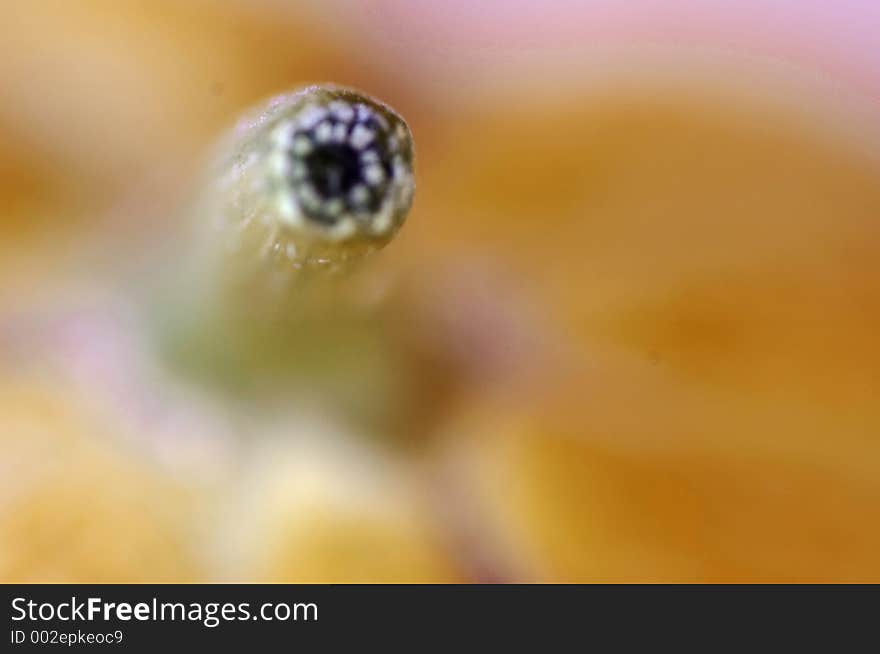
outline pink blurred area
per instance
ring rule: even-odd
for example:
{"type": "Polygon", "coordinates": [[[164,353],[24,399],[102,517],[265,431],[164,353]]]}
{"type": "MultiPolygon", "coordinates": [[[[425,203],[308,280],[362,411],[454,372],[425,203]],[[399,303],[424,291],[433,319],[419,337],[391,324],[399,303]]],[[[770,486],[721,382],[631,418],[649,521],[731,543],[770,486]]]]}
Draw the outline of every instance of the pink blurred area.
{"type": "Polygon", "coordinates": [[[745,0],[736,2],[689,0],[649,0],[622,2],[610,0],[562,0],[555,2],[519,0],[474,3],[461,0],[439,3],[378,0],[365,3],[343,3],[352,15],[362,11],[366,29],[378,43],[407,56],[400,59],[408,66],[430,65],[437,66],[503,58],[512,51],[566,51],[588,57],[591,51],[609,47],[646,46],[704,47],[712,51],[733,52],[746,57],[775,59],[853,84],[871,94],[880,92],[880,51],[876,47],[876,35],[880,25],[880,6],[869,0],[845,0],[837,3],[820,0],[745,0]]]}

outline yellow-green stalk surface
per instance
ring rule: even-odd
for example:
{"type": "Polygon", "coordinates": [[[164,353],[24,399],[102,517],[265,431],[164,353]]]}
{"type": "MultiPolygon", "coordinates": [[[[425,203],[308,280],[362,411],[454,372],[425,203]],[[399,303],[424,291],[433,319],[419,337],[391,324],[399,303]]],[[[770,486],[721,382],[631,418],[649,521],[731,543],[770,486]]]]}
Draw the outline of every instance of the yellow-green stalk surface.
{"type": "MultiPolygon", "coordinates": [[[[194,364],[207,374],[243,383],[269,369],[278,374],[302,362],[302,353],[324,346],[311,342],[309,334],[336,331],[341,314],[353,325],[362,320],[338,303],[337,281],[367,256],[388,244],[403,224],[412,202],[414,188],[412,135],[404,120],[389,107],[359,92],[323,84],[276,97],[245,115],[229,135],[220,141],[189,212],[191,238],[182,239],[172,267],[175,272],[159,308],[175,361],[194,364]]],[[[331,350],[350,347],[335,340],[331,350]]]]}

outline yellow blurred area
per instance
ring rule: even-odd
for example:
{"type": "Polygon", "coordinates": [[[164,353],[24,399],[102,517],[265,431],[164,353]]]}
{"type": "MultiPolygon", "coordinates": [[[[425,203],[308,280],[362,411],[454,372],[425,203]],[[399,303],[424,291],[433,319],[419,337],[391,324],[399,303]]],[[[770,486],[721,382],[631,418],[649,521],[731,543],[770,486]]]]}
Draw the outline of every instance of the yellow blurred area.
{"type": "Polygon", "coordinates": [[[880,578],[876,553],[880,544],[880,490],[876,482],[877,445],[864,436],[854,443],[853,434],[842,430],[843,439],[828,442],[835,425],[811,426],[809,417],[750,412],[746,403],[727,402],[710,405],[705,395],[664,392],[653,375],[630,375],[624,383],[600,372],[574,392],[572,388],[490,403],[472,411],[456,427],[455,457],[473,484],[482,515],[504,539],[526,578],[532,581],[629,582],[855,582],[880,578]]]}
{"type": "MultiPolygon", "coordinates": [[[[848,141],[844,126],[810,108],[798,112],[734,90],[733,101],[679,86],[661,97],[651,89],[551,99],[483,116],[467,113],[442,161],[462,163],[424,174],[431,215],[410,230],[421,236],[419,253],[440,235],[443,250],[467,233],[490,251],[498,252],[532,277],[548,306],[588,348],[601,344],[626,348],[702,383],[730,388],[744,395],[762,394],[776,401],[873,410],[880,351],[876,339],[880,282],[875,254],[880,206],[880,166],[876,152],[848,141]]],[[[865,128],[865,143],[877,137],[865,128]]]]}
{"type": "Polygon", "coordinates": [[[692,78],[649,71],[619,84],[611,74],[594,83],[567,68],[552,85],[509,72],[506,80],[435,81],[409,61],[389,69],[389,55],[344,4],[161,2],[18,3],[4,10],[5,38],[0,40],[0,275],[0,581],[253,581],[822,582],[880,581],[880,163],[875,108],[848,113],[820,88],[764,84],[758,74],[692,78]],[[5,326],[23,309],[51,312],[33,298],[72,295],[68,283],[105,284],[92,260],[136,257],[138,245],[117,234],[174,230],[173,200],[186,196],[200,153],[247,105],[268,94],[323,79],[358,86],[393,104],[411,124],[416,138],[418,190],[412,216],[375,266],[405,289],[386,318],[390,337],[349,363],[351,378],[372,399],[380,369],[405,436],[423,446],[400,452],[394,442],[365,437],[366,425],[349,424],[334,436],[356,447],[319,448],[323,431],[294,417],[255,419],[260,410],[214,398],[217,419],[241,431],[241,444],[215,446],[238,463],[210,484],[168,468],[125,440],[118,409],[93,412],[88,407],[115,404],[96,387],[73,386],[56,367],[20,358],[5,326]],[[260,449],[264,430],[306,445],[260,449]],[[505,281],[476,298],[466,295],[496,274],[505,281]],[[437,470],[452,476],[455,492],[435,480],[437,470]]]}
{"type": "MultiPolygon", "coordinates": [[[[235,493],[242,502],[241,511],[233,513],[234,529],[240,530],[240,551],[231,555],[237,560],[238,578],[268,582],[305,583],[363,583],[380,579],[390,583],[451,582],[465,579],[444,548],[442,535],[430,519],[430,510],[410,474],[392,462],[378,460],[368,451],[327,451],[325,445],[295,448],[273,447],[254,464],[244,491],[235,493]]],[[[324,433],[323,438],[333,440],[333,433],[324,433]]]]}
{"type": "Polygon", "coordinates": [[[3,427],[0,438],[3,450],[0,523],[0,578],[9,583],[76,582],[87,580],[97,583],[194,581],[202,578],[192,518],[201,511],[196,500],[187,489],[106,439],[106,427],[76,404],[64,399],[75,389],[54,387],[33,379],[18,379],[4,379],[0,389],[0,411],[3,427]]]}
{"type": "MultiPolygon", "coordinates": [[[[179,193],[208,144],[246,105],[295,81],[320,80],[336,75],[354,76],[343,58],[345,52],[315,32],[313,13],[305,9],[283,19],[245,3],[86,0],[81,2],[52,2],[18,3],[4,9],[4,38],[0,40],[0,77],[6,98],[0,111],[0,158],[4,271],[40,278],[59,259],[69,264],[69,245],[83,230],[105,222],[108,212],[123,202],[132,188],[142,187],[139,202],[156,202],[155,195],[179,193]]],[[[155,212],[148,219],[162,222],[155,212]]]]}

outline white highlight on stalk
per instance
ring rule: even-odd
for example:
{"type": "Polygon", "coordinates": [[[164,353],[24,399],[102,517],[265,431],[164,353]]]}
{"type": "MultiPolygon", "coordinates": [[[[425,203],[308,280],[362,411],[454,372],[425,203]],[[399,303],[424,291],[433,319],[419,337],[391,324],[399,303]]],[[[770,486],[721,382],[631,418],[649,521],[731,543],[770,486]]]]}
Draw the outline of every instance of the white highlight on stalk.
{"type": "Polygon", "coordinates": [[[357,183],[349,192],[349,199],[352,204],[358,207],[365,207],[370,198],[370,193],[366,186],[357,183]]]}
{"type": "Polygon", "coordinates": [[[362,103],[357,104],[357,117],[360,122],[367,122],[370,118],[374,116],[374,112],[368,107],[362,103]]]}
{"type": "Polygon", "coordinates": [[[347,103],[340,101],[335,101],[330,103],[329,108],[332,114],[343,122],[349,123],[355,118],[355,110],[347,103]]]}
{"type": "Polygon", "coordinates": [[[312,210],[316,210],[320,208],[321,202],[320,198],[315,188],[310,184],[305,184],[298,188],[297,194],[303,205],[312,210]]]}
{"type": "Polygon", "coordinates": [[[315,138],[318,143],[327,143],[331,139],[332,133],[332,124],[328,121],[324,121],[315,128],[315,138]]]}
{"type": "Polygon", "coordinates": [[[354,235],[357,230],[357,226],[354,220],[350,217],[346,216],[329,229],[329,234],[332,240],[344,240],[354,235]]]}
{"type": "Polygon", "coordinates": [[[281,149],[286,149],[290,147],[295,133],[295,126],[290,122],[286,122],[276,128],[272,135],[272,140],[277,147],[281,149]]]}
{"type": "Polygon", "coordinates": [[[306,165],[301,161],[296,160],[290,166],[289,176],[293,181],[301,181],[307,178],[308,172],[306,165]]]}
{"type": "Polygon", "coordinates": [[[337,123],[333,129],[332,140],[337,143],[344,143],[347,137],[348,127],[345,123],[337,123]]]}
{"type": "Polygon", "coordinates": [[[369,185],[373,186],[377,186],[385,180],[385,173],[381,165],[377,163],[368,166],[364,171],[364,177],[369,185]]]}
{"type": "Polygon", "coordinates": [[[323,211],[329,215],[335,217],[341,214],[344,208],[344,203],[342,199],[338,198],[334,198],[324,203],[323,207],[323,211]]]}
{"type": "Polygon", "coordinates": [[[390,202],[384,202],[379,215],[374,219],[372,226],[373,232],[377,234],[383,234],[390,228],[392,221],[392,208],[390,202]]]}
{"type": "Polygon", "coordinates": [[[375,137],[375,133],[368,128],[360,124],[357,124],[352,131],[349,141],[352,146],[357,150],[361,150],[371,143],[375,137]]]}
{"type": "Polygon", "coordinates": [[[298,123],[300,127],[306,130],[309,130],[313,128],[322,120],[327,116],[327,111],[323,108],[316,105],[309,105],[303,109],[299,116],[298,123]]]}
{"type": "Polygon", "coordinates": [[[276,204],[282,223],[289,228],[295,228],[303,225],[304,219],[297,203],[289,192],[283,192],[278,194],[276,204]]]}
{"type": "Polygon", "coordinates": [[[303,135],[298,135],[293,141],[291,149],[296,156],[302,157],[308,155],[313,150],[313,146],[309,138],[303,135]]]}

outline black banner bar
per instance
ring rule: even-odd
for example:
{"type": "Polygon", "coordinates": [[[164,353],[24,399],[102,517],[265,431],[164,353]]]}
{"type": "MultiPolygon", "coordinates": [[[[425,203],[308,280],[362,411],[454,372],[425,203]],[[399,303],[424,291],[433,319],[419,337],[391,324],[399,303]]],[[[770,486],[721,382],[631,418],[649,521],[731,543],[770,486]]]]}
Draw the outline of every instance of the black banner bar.
{"type": "Polygon", "coordinates": [[[408,645],[412,649],[442,642],[472,650],[476,633],[496,646],[503,644],[545,643],[548,649],[581,650],[608,643],[652,646],[689,643],[712,647],[733,641],[745,646],[811,644],[823,643],[838,650],[841,640],[855,639],[874,651],[878,641],[877,615],[880,608],[880,586],[764,586],[452,585],[446,586],[332,585],[8,585],[3,586],[7,629],[0,650],[13,652],[37,648],[98,648],[102,651],[154,651],[158,648],[255,647],[294,649],[307,646],[323,652],[354,643],[365,646],[408,645]]]}

